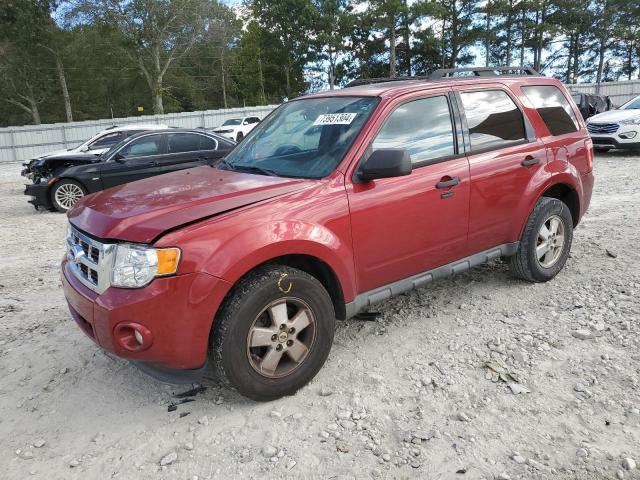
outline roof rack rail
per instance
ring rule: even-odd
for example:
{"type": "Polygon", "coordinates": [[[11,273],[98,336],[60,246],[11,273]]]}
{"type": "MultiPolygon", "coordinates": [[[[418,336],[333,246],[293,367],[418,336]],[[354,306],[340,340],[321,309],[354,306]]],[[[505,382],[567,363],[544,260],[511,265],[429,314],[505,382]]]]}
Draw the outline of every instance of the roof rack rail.
{"type": "Polygon", "coordinates": [[[435,80],[453,76],[457,73],[467,72],[471,72],[476,76],[498,76],[502,72],[508,72],[504,75],[517,75],[538,76],[542,75],[534,69],[530,67],[500,66],[496,67],[470,67],[460,68],[438,69],[431,73],[427,78],[430,80],[435,80]],[[511,73],[509,72],[520,72],[522,73],[511,73]]]}
{"type": "Polygon", "coordinates": [[[414,80],[427,80],[430,78],[426,76],[399,76],[397,77],[389,77],[367,78],[359,78],[352,81],[347,84],[344,88],[352,87],[371,84],[380,83],[399,81],[414,80]]]}

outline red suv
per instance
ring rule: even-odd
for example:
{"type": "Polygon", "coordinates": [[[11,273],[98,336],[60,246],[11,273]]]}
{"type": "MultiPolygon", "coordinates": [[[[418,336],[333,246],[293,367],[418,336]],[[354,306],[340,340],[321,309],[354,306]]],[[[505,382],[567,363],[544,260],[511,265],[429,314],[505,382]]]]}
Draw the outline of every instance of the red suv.
{"type": "Polygon", "coordinates": [[[83,198],[69,213],[68,252],[62,263],[62,281],[71,314],[83,331],[103,349],[130,360],[155,377],[174,383],[199,381],[206,366],[212,366],[221,382],[256,400],[267,400],[294,393],[316,375],[330,352],[336,319],[348,319],[376,302],[501,257],[508,258],[514,276],[538,283],[552,279],[563,267],[570,252],[573,230],[589,205],[592,189],[592,144],[579,111],[562,84],[528,69],[509,68],[441,70],[426,78],[361,82],[348,88],[306,96],[281,105],[264,120],[223,161],[118,186],[83,198]]]}

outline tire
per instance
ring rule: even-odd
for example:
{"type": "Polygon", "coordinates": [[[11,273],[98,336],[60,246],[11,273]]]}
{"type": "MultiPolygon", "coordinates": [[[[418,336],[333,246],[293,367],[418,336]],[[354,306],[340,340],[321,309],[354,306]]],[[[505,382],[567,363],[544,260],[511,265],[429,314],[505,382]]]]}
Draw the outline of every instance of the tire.
{"type": "Polygon", "coordinates": [[[517,252],[510,260],[510,270],[515,277],[531,282],[546,282],[555,277],[564,266],[570,252],[573,235],[573,220],[569,209],[565,203],[555,198],[542,197],[538,201],[525,226],[517,252]],[[550,235],[544,240],[545,232],[550,235]],[[556,229],[554,234],[554,225],[558,225],[556,229]],[[546,230],[541,229],[544,225],[546,230]],[[547,245],[547,249],[542,248],[547,245]]]}
{"type": "Polygon", "coordinates": [[[244,137],[243,133],[241,132],[239,132],[236,137],[236,142],[240,142],[244,137]]]}
{"type": "Polygon", "coordinates": [[[250,273],[239,282],[225,300],[214,322],[213,333],[210,343],[209,359],[216,379],[221,383],[252,399],[259,401],[268,401],[292,394],[313,379],[325,362],[332,346],[335,326],[335,312],[330,296],[318,280],[305,272],[287,266],[271,265],[261,267],[250,273]],[[295,331],[294,326],[300,326],[299,331],[295,331]],[[287,326],[282,330],[283,320],[287,326]],[[308,320],[308,326],[302,326],[308,320]]]}
{"type": "Polygon", "coordinates": [[[65,213],[81,198],[87,194],[87,190],[78,182],[68,179],[63,179],[55,184],[51,192],[51,199],[53,207],[59,212],[65,213]]]}

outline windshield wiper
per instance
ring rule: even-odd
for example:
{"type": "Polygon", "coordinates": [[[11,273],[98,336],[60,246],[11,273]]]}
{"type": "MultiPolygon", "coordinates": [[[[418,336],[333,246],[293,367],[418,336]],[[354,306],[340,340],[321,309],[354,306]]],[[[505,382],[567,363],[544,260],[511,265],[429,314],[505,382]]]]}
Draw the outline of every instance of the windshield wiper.
{"type": "Polygon", "coordinates": [[[214,168],[218,168],[218,167],[222,166],[225,167],[221,169],[225,170],[229,170],[233,171],[234,170],[234,166],[224,158],[222,158],[217,161],[213,161],[209,163],[210,166],[214,168]]]}
{"type": "Polygon", "coordinates": [[[237,165],[232,165],[232,169],[238,171],[249,173],[255,173],[263,175],[280,177],[281,175],[271,170],[260,167],[254,166],[239,165],[235,164],[237,165]]]}

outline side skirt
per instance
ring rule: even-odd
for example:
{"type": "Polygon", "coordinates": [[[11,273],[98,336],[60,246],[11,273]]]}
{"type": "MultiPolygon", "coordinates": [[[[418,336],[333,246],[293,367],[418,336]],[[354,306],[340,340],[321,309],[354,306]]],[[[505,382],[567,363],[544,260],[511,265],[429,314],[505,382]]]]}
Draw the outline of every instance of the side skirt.
{"type": "Polygon", "coordinates": [[[451,263],[374,289],[357,295],[354,301],[346,304],[347,318],[351,318],[367,307],[408,291],[425,285],[433,281],[448,277],[468,270],[479,265],[496,259],[503,256],[513,256],[517,251],[520,242],[514,242],[497,246],[451,263]]]}

